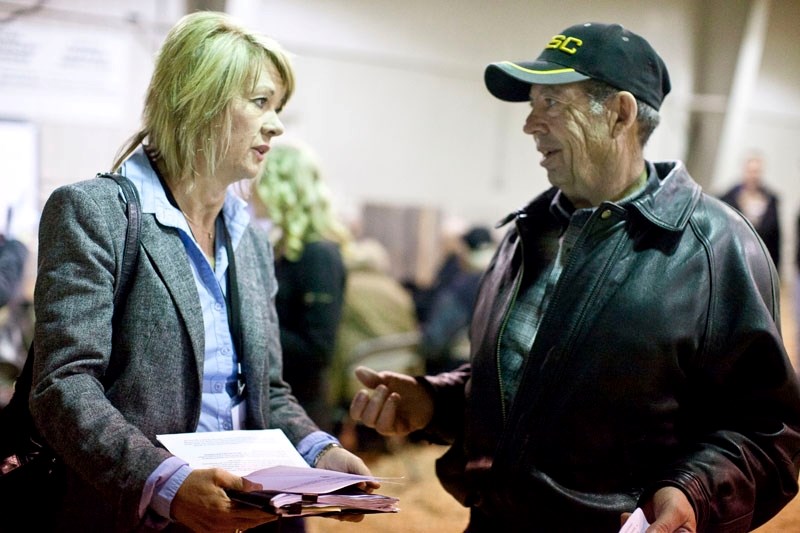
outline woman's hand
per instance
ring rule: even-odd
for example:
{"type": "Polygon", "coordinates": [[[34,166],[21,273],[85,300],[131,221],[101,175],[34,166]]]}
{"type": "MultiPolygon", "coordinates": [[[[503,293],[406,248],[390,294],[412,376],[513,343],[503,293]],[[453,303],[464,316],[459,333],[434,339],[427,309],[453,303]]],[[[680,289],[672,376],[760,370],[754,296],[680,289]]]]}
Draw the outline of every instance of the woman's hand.
{"type": "Polygon", "coordinates": [[[225,493],[225,489],[250,490],[255,488],[252,483],[219,468],[194,470],[190,473],[177,492],[172,502],[171,513],[173,519],[195,531],[219,532],[230,533],[235,530],[243,530],[276,520],[277,516],[257,508],[233,502],[225,493]]]}
{"type": "MultiPolygon", "coordinates": [[[[354,474],[362,476],[372,476],[371,472],[362,459],[345,449],[339,446],[332,446],[323,452],[317,461],[316,466],[318,468],[354,474]]],[[[375,483],[375,488],[379,487],[380,483],[375,483]]]]}
{"type": "MultiPolygon", "coordinates": [[[[329,448],[319,457],[316,467],[319,468],[355,474],[363,476],[372,476],[371,472],[364,462],[357,456],[343,448],[338,446],[329,448]]],[[[349,514],[333,515],[332,517],[343,521],[358,522],[364,519],[364,514],[349,514]]],[[[358,484],[360,489],[370,492],[380,487],[380,483],[372,481],[358,484]]]]}

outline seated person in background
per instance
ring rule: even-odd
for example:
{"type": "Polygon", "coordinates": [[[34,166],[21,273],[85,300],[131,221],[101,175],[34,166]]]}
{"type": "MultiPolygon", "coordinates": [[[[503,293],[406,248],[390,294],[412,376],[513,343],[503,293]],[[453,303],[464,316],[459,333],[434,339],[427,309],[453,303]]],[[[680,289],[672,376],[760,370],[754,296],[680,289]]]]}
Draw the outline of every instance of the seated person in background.
{"type": "MultiPolygon", "coordinates": [[[[341,322],[339,328],[334,359],[330,375],[332,404],[346,411],[352,397],[361,387],[352,374],[352,366],[359,362],[351,360],[357,349],[364,346],[364,342],[401,333],[417,332],[418,327],[411,295],[399,282],[389,274],[389,256],[384,246],[375,239],[363,239],[352,244],[344,258],[347,269],[347,283],[341,322]]],[[[409,371],[408,357],[392,360],[382,360],[384,370],[409,371]]],[[[343,416],[338,416],[344,423],[343,416]]]]}
{"type": "Polygon", "coordinates": [[[434,373],[453,369],[464,362],[468,355],[468,343],[466,333],[471,317],[481,277],[494,251],[494,243],[489,229],[481,226],[475,226],[461,236],[453,250],[446,258],[436,278],[425,320],[421,326],[420,353],[425,358],[427,372],[434,373]]]}
{"type": "Polygon", "coordinates": [[[28,249],[23,243],[0,233],[0,408],[6,405],[10,399],[13,392],[14,381],[21,371],[27,351],[23,337],[23,330],[28,329],[30,325],[26,310],[18,305],[10,305],[19,291],[23,279],[24,267],[28,254],[28,249]],[[20,323],[20,318],[25,324],[20,323]]]}
{"type": "Polygon", "coordinates": [[[0,308],[5,307],[17,293],[23,279],[24,267],[28,254],[28,249],[23,243],[4,234],[0,234],[0,308]]]}

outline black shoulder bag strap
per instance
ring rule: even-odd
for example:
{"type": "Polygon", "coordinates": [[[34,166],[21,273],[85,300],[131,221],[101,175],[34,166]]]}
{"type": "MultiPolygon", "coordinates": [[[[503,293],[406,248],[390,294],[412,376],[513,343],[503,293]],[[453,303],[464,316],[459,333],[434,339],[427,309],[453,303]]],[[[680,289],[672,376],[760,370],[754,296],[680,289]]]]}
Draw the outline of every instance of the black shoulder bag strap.
{"type": "Polygon", "coordinates": [[[118,310],[121,309],[128,294],[133,271],[138,259],[142,215],[140,202],[137,191],[131,181],[123,175],[115,173],[104,173],[97,176],[112,179],[118,183],[126,202],[126,213],[128,221],[121,268],[120,277],[115,287],[114,302],[114,311],[115,323],[118,310]]]}
{"type": "MultiPolygon", "coordinates": [[[[120,276],[115,286],[113,324],[115,325],[128,293],[132,276],[138,257],[142,215],[139,197],[133,184],[124,176],[114,173],[103,173],[96,176],[112,179],[119,185],[126,203],[127,227],[120,276]]],[[[12,446],[12,450],[4,449],[0,450],[0,463],[9,455],[24,451],[19,448],[31,440],[37,446],[41,446],[28,406],[28,399],[32,385],[32,366],[34,358],[34,346],[32,342],[22,370],[16,381],[14,393],[9,403],[2,411],[3,419],[2,426],[7,429],[10,424],[21,432],[16,436],[23,440],[5,443],[12,446]]],[[[22,465],[27,458],[17,457],[22,465]]]]}

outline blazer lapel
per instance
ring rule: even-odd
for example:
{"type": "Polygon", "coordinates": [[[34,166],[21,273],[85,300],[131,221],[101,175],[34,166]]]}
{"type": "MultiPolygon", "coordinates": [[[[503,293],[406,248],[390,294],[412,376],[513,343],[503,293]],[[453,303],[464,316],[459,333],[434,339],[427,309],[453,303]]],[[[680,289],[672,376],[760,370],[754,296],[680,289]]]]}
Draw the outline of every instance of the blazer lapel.
{"type": "Polygon", "coordinates": [[[177,310],[185,325],[190,339],[197,365],[199,382],[202,382],[204,355],[204,326],[202,312],[193,275],[186,255],[183,251],[184,247],[176,229],[161,227],[152,215],[144,218],[142,225],[141,245],[160,276],[172,297],[177,310]]]}

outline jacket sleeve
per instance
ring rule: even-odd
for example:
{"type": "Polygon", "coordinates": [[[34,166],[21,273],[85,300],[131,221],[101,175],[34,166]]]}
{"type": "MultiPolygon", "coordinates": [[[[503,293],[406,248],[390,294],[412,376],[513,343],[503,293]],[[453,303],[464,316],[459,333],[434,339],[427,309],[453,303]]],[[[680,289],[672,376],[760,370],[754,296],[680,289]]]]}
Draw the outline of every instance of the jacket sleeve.
{"type": "Polygon", "coordinates": [[[35,358],[30,406],[32,415],[39,431],[68,467],[106,496],[108,501],[118,504],[119,520],[131,527],[138,522],[138,505],[147,476],[170,454],[156,446],[107,399],[102,381],[112,354],[112,322],[114,283],[121,256],[126,220],[120,203],[116,202],[118,186],[109,182],[103,195],[109,200],[101,202],[85,189],[69,186],[56,190],[45,205],[40,224],[37,284],[35,291],[35,358]]]}
{"type": "Polygon", "coordinates": [[[458,437],[462,436],[464,428],[465,398],[465,388],[471,376],[471,368],[470,364],[465,364],[454,370],[435,375],[416,378],[418,382],[431,394],[434,404],[434,416],[428,426],[422,430],[424,437],[433,442],[445,444],[452,444],[458,437]]]}
{"type": "Polygon", "coordinates": [[[715,234],[700,222],[690,228],[706,246],[712,279],[703,352],[687,367],[691,393],[687,393],[688,414],[681,434],[686,437],[685,453],[675,460],[647,495],[660,486],[671,485],[684,490],[693,505],[698,519],[698,531],[748,531],[767,521],[796,495],[800,460],[800,394],[796,375],[788,358],[780,335],[779,286],[777,274],[762,243],[756,238],[751,226],[741,219],[713,226],[724,229],[715,234]]]}

